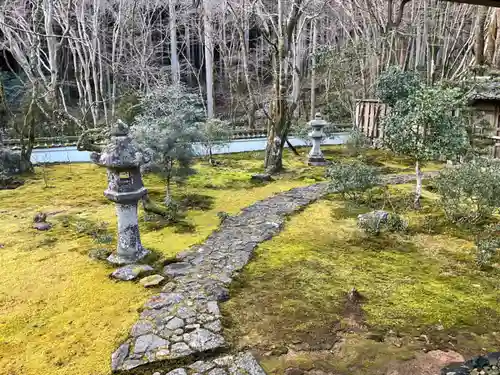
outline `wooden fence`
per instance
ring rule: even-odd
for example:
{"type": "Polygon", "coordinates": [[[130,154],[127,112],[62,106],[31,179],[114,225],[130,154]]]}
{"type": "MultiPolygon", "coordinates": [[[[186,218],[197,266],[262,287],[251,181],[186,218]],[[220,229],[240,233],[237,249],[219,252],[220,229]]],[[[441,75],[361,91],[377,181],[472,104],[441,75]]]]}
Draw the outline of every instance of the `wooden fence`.
{"type": "Polygon", "coordinates": [[[389,108],[387,105],[377,100],[356,100],[355,115],[355,127],[361,131],[370,139],[383,139],[383,130],[380,124],[382,119],[387,115],[389,108]]]}

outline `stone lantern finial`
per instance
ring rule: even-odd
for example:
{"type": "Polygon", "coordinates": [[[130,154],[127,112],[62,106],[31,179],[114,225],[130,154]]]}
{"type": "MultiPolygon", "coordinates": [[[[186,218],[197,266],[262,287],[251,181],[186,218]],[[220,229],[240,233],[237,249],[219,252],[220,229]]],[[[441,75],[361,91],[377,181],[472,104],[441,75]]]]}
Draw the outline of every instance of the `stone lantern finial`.
{"type": "Polygon", "coordinates": [[[140,239],[137,213],[139,200],[146,195],[147,191],[143,185],[140,168],[144,158],[129,135],[128,125],[119,120],[111,130],[109,143],[104,147],[97,164],[107,168],[108,186],[104,194],[107,198],[116,203],[118,226],[117,251],[108,258],[109,262],[120,265],[134,263],[150,253],[142,247],[140,239]]]}
{"type": "Polygon", "coordinates": [[[312,131],[309,135],[312,139],[313,146],[309,154],[308,160],[308,164],[314,166],[323,166],[327,164],[327,163],[320,148],[321,142],[324,136],[322,129],[329,124],[324,120],[323,120],[320,112],[315,113],[315,118],[308,124],[312,127],[312,131]]]}

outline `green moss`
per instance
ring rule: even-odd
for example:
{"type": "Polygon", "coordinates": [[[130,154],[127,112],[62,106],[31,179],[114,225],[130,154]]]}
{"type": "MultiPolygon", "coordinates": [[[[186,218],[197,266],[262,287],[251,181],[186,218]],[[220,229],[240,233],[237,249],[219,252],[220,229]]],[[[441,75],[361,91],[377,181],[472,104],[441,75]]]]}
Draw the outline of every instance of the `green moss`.
{"type": "MultiPolygon", "coordinates": [[[[110,354],[126,336],[137,315],[137,309],[142,306],[152,292],[134,283],[116,283],[107,277],[112,269],[104,263],[91,260],[87,254],[103,240],[104,236],[111,235],[111,242],[103,245],[112,250],[115,246],[116,219],[114,204],[102,196],[106,185],[106,170],[90,164],[58,165],[36,170],[35,175],[28,177],[25,185],[16,190],[0,191],[1,208],[0,223],[2,230],[0,254],[2,273],[0,312],[2,319],[0,326],[0,350],[5,354],[0,357],[0,368],[7,373],[22,373],[28,375],[55,374],[109,374],[110,354]],[[39,210],[50,214],[47,220],[55,225],[51,232],[38,232],[31,229],[32,218],[39,210]],[[44,174],[53,188],[45,188],[44,174]]],[[[242,208],[277,192],[288,190],[305,183],[285,178],[271,184],[256,186],[249,184],[250,175],[262,165],[262,159],[247,160],[248,155],[234,156],[240,166],[214,168],[201,164],[195,166],[199,173],[191,177],[185,185],[174,187],[174,194],[186,211],[185,221],[191,230],[186,231],[178,226],[147,228],[141,209],[140,222],[143,245],[154,252],[147,260],[160,269],[162,264],[160,257],[169,258],[207,237],[220,224],[216,213],[222,210],[234,215],[242,208]]],[[[164,184],[161,178],[149,174],[144,180],[152,196],[160,202],[163,198],[164,184]]],[[[233,162],[232,156],[221,161],[233,162]]]]}
{"type": "MultiPolygon", "coordinates": [[[[6,373],[22,373],[27,375],[106,374],[110,372],[110,354],[126,336],[137,315],[137,311],[152,292],[137,284],[114,282],[107,277],[112,269],[103,262],[97,262],[89,258],[88,252],[95,247],[115,248],[114,238],[107,237],[116,233],[115,205],[103,196],[106,185],[106,170],[90,164],[75,165],[58,165],[36,170],[35,175],[26,177],[26,184],[18,189],[0,191],[2,206],[0,210],[2,282],[0,286],[0,352],[0,368],[6,373]],[[48,221],[55,225],[50,232],[37,232],[31,228],[33,216],[39,211],[50,213],[48,221]],[[108,223],[106,229],[99,223],[108,223]]],[[[285,172],[277,177],[277,181],[264,185],[254,185],[248,181],[251,174],[262,171],[263,152],[217,156],[220,167],[210,167],[201,162],[194,167],[199,173],[190,177],[183,186],[174,186],[174,194],[186,210],[185,221],[188,232],[177,226],[148,226],[140,212],[140,222],[143,245],[154,252],[149,260],[159,269],[163,259],[171,258],[191,245],[201,242],[220,224],[217,212],[224,211],[234,216],[242,208],[276,193],[315,181],[324,179],[324,168],[306,166],[307,149],[300,149],[300,158],[285,151],[285,172]]],[[[284,303],[279,289],[269,305],[259,306],[260,312],[292,312],[293,323],[287,328],[276,318],[277,327],[283,328],[283,334],[295,334],[299,328],[304,332],[310,329],[318,331],[318,322],[329,324],[340,315],[336,297],[345,287],[340,279],[324,292],[323,288],[337,273],[332,264],[324,261],[322,252],[327,251],[319,245],[315,250],[317,254],[311,257],[302,238],[292,236],[286,250],[280,251],[279,257],[269,257],[271,269],[252,269],[263,278],[260,284],[274,289],[274,269],[279,280],[291,283],[290,298],[284,303]],[[309,280],[316,280],[317,286],[307,284],[309,280]],[[324,316],[323,309],[327,307],[332,309],[324,316]]],[[[154,200],[161,201],[164,193],[164,184],[161,178],[150,175],[145,177],[145,183],[154,200]]],[[[345,158],[342,147],[324,147],[328,159],[345,158]]],[[[386,154],[383,164],[392,163],[398,168],[406,168],[386,154]]],[[[266,293],[259,291],[256,301],[267,301],[266,293]]],[[[260,326],[256,325],[255,332],[260,334],[260,326]]],[[[377,156],[377,151],[368,151],[377,156]]]]}
{"type": "MultiPolygon", "coordinates": [[[[231,291],[233,297],[222,306],[231,339],[236,346],[265,347],[276,344],[293,342],[298,339],[311,343],[326,340],[332,342],[338,340],[336,331],[352,324],[344,306],[344,294],[354,287],[366,298],[362,306],[361,326],[383,332],[394,330],[409,338],[425,333],[437,342],[449,334],[460,337],[454,345],[457,350],[481,350],[484,339],[479,335],[477,340],[465,339],[461,335],[472,332],[481,335],[500,330],[500,307],[498,303],[498,289],[500,285],[500,270],[498,266],[486,272],[476,269],[472,236],[457,237],[450,233],[434,235],[412,231],[408,234],[394,234],[372,237],[362,234],[356,227],[357,212],[345,213],[345,202],[334,199],[319,202],[290,219],[284,232],[258,248],[255,260],[248,265],[231,291]]],[[[389,357],[388,344],[362,339],[356,356],[361,357],[371,371],[389,357]],[[374,363],[368,363],[367,344],[377,347],[378,356],[373,356],[374,363]]],[[[422,212],[405,211],[411,223],[437,207],[433,193],[424,192],[426,206],[422,212]]],[[[325,361],[338,367],[340,363],[349,364],[353,361],[331,356],[325,361]]],[[[400,192],[411,191],[411,184],[396,187],[400,192]]],[[[365,374],[359,368],[353,374],[365,374]]],[[[369,210],[359,206],[360,211],[369,210]]]]}

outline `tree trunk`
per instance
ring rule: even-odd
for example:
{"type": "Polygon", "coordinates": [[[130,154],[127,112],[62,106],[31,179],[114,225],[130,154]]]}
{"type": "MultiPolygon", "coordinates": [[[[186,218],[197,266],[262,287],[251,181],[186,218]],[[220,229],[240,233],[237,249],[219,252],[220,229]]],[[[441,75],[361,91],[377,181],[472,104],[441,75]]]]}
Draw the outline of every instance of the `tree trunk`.
{"type": "Polygon", "coordinates": [[[495,69],[500,69],[500,10],[495,8],[497,27],[497,32],[495,42],[495,51],[493,59],[492,64],[495,69]]]}
{"type": "MultiPolygon", "coordinates": [[[[244,73],[245,81],[250,101],[250,107],[247,111],[248,123],[250,129],[255,129],[255,122],[256,118],[257,104],[253,90],[251,80],[249,66],[249,56],[248,37],[248,33],[237,23],[235,26],[237,29],[239,35],[241,48],[242,58],[244,73]]],[[[229,8],[236,19],[237,16],[234,9],[230,3],[228,3],[229,8]]],[[[247,18],[244,16],[244,20],[247,18]]]]}
{"type": "Polygon", "coordinates": [[[313,26],[312,49],[312,55],[311,60],[312,64],[311,73],[311,102],[310,115],[310,119],[314,119],[316,111],[316,59],[315,54],[317,49],[318,29],[318,20],[313,20],[313,26]]]}
{"type": "Polygon", "coordinates": [[[416,161],[415,167],[416,175],[416,187],[415,191],[414,208],[418,211],[421,207],[422,186],[422,180],[423,176],[420,167],[419,161],[416,161]]]}
{"type": "MultiPolygon", "coordinates": [[[[295,41],[293,49],[293,69],[292,74],[293,78],[292,85],[292,97],[294,101],[298,103],[301,95],[301,77],[303,73],[303,57],[305,48],[304,41],[304,28],[305,24],[302,24],[303,27],[296,30],[295,41]]],[[[300,116],[298,109],[299,107],[298,105],[294,112],[294,117],[296,118],[300,116]]]]}
{"type": "MultiPolygon", "coordinates": [[[[190,29],[191,25],[190,22],[186,22],[185,27],[185,34],[184,39],[185,37],[186,53],[186,58],[189,63],[192,63],[193,59],[192,60],[191,41],[190,29]]],[[[193,83],[193,74],[191,69],[188,69],[188,81],[191,86],[193,83]]]]}
{"type": "Polygon", "coordinates": [[[171,191],[171,176],[169,175],[167,175],[166,180],[165,193],[165,197],[164,202],[166,206],[168,206],[172,200],[171,191]]]}
{"type": "Polygon", "coordinates": [[[495,41],[497,33],[497,12],[493,11],[488,27],[486,40],[485,57],[486,62],[492,64],[494,59],[495,51],[495,41]]]}
{"type": "Polygon", "coordinates": [[[206,74],[207,115],[208,118],[213,118],[214,114],[214,103],[213,80],[213,32],[211,22],[211,15],[209,1],[207,0],[203,0],[203,14],[204,36],[205,41],[204,42],[205,62],[206,74]]]}
{"type": "Polygon", "coordinates": [[[484,32],[486,19],[488,11],[488,7],[484,6],[478,6],[477,12],[476,23],[474,32],[475,44],[474,42],[475,63],[479,66],[484,65],[485,61],[485,56],[484,52],[485,46],[485,34],[484,32]]]}
{"type": "Polygon", "coordinates": [[[180,70],[178,54],[177,49],[177,35],[176,12],[176,0],[169,0],[169,16],[170,38],[170,45],[171,67],[171,77],[173,83],[179,83],[180,79],[180,70]]]}
{"type": "Polygon", "coordinates": [[[283,149],[290,125],[290,118],[296,108],[297,102],[288,103],[289,97],[287,90],[290,85],[290,75],[287,68],[290,62],[288,59],[290,50],[290,44],[294,33],[296,29],[298,20],[302,13],[301,6],[301,0],[294,0],[289,17],[286,21],[283,15],[283,0],[278,0],[277,5],[278,12],[275,39],[275,51],[273,55],[273,72],[274,94],[271,111],[270,119],[268,123],[268,132],[265,162],[265,168],[268,173],[273,174],[282,170],[283,166],[282,155],[283,157],[283,149]]]}

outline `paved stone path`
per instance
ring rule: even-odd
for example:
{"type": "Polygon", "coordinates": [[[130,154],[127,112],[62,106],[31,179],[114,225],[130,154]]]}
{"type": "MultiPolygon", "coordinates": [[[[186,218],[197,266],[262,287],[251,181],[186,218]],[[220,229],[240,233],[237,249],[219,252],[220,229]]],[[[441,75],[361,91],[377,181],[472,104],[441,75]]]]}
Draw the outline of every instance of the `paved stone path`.
{"type": "MultiPolygon", "coordinates": [[[[261,243],[270,239],[281,231],[287,216],[300,210],[323,196],[327,193],[327,184],[322,183],[298,188],[268,198],[246,208],[237,216],[227,218],[218,230],[211,234],[203,244],[195,246],[177,256],[178,262],[167,265],[164,269],[164,275],[173,280],[164,286],[161,293],[154,296],[146,303],[139,319],[132,328],[129,337],[112,355],[112,371],[130,370],[143,365],[164,361],[167,368],[170,361],[192,361],[204,353],[214,353],[212,360],[195,362],[191,366],[174,370],[170,375],[183,375],[194,373],[213,375],[236,374],[258,375],[265,374],[251,354],[242,352],[233,357],[229,356],[215,357],[215,353],[220,353],[228,346],[222,334],[221,316],[218,303],[229,299],[228,286],[232,280],[251,258],[255,248],[261,243]]],[[[415,178],[409,175],[388,177],[387,183],[405,183],[415,178]]]]}

